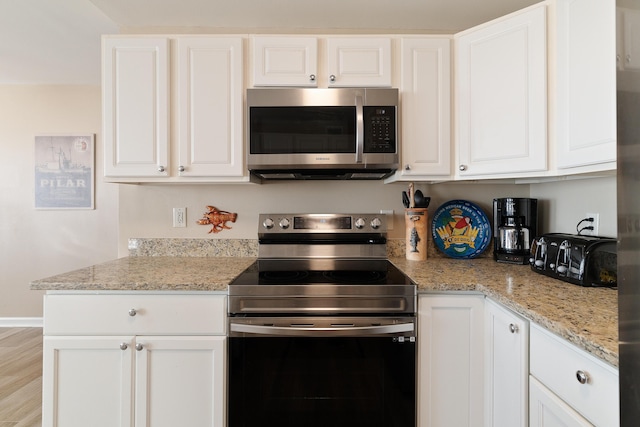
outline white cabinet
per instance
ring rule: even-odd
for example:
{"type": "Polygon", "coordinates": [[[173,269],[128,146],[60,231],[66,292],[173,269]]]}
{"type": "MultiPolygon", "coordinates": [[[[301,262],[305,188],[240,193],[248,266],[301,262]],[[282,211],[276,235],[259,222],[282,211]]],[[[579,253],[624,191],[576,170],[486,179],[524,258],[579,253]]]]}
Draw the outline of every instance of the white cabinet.
{"type": "Polygon", "coordinates": [[[221,427],[225,425],[226,353],[225,318],[225,295],[167,295],[141,294],[117,295],[57,294],[45,296],[43,367],[43,426],[83,427],[88,426],[163,426],[192,425],[221,427]]]}
{"type": "Polygon", "coordinates": [[[619,18],[619,23],[618,27],[620,32],[619,37],[621,38],[619,45],[622,49],[618,51],[619,59],[619,68],[627,70],[640,70],[640,10],[625,8],[618,8],[619,18]]]}
{"type": "Polygon", "coordinates": [[[556,32],[555,55],[552,61],[555,65],[557,114],[555,131],[556,163],[559,174],[605,170],[616,170],[616,19],[615,0],[557,0],[554,2],[556,15],[556,32]]]}
{"type": "Polygon", "coordinates": [[[254,86],[303,86],[316,87],[318,83],[318,69],[317,58],[318,42],[316,37],[257,36],[252,37],[253,81],[254,86]]]}
{"type": "Polygon", "coordinates": [[[485,340],[486,344],[485,365],[485,427],[507,427],[528,426],[528,379],[529,375],[528,362],[529,351],[528,321],[488,299],[485,302],[485,340]]]}
{"type": "Polygon", "coordinates": [[[586,419],[550,391],[532,376],[530,380],[530,426],[535,427],[594,427],[586,419]]]}
{"type": "Polygon", "coordinates": [[[529,176],[547,171],[547,84],[546,5],[542,3],[455,35],[455,103],[457,162],[457,176],[462,179],[482,177],[487,178],[529,176]]]}
{"type": "Polygon", "coordinates": [[[376,86],[391,87],[391,40],[387,37],[328,37],[327,42],[327,61],[328,83],[329,87],[349,87],[360,86],[371,87],[376,86]]]}
{"type": "Polygon", "coordinates": [[[391,87],[391,39],[387,37],[357,36],[348,37],[252,36],[252,54],[253,86],[361,87],[391,87]]]}
{"type": "Polygon", "coordinates": [[[401,80],[400,89],[401,93],[402,159],[399,179],[445,179],[451,176],[451,87],[451,38],[420,37],[410,38],[401,38],[401,80]]]}
{"type": "Polygon", "coordinates": [[[103,104],[104,172],[107,177],[127,176],[132,177],[161,177],[168,176],[169,141],[169,40],[163,37],[103,37],[103,71],[102,92],[103,104]]]}
{"type": "Polygon", "coordinates": [[[483,339],[484,297],[480,295],[433,295],[421,294],[418,301],[418,425],[422,427],[483,426],[483,339]]]}
{"type": "Polygon", "coordinates": [[[179,151],[177,166],[177,174],[182,177],[240,177],[244,176],[243,101],[243,48],[242,39],[234,37],[178,37],[177,42],[178,80],[178,102],[177,106],[179,133],[178,141],[179,151]]]}
{"type": "Polygon", "coordinates": [[[230,181],[248,179],[244,169],[243,128],[243,39],[239,37],[209,36],[150,37],[140,36],[121,37],[109,36],[103,38],[103,102],[104,108],[103,119],[105,154],[105,175],[109,181],[119,182],[230,181]],[[175,129],[170,129],[170,123],[176,123],[175,129]],[[170,87],[174,87],[176,92],[173,97],[170,87]]]}
{"type": "Polygon", "coordinates": [[[566,341],[532,323],[530,333],[530,367],[531,381],[530,426],[538,426],[589,425],[614,427],[619,425],[619,405],[618,372],[615,368],[597,359],[566,341]],[[580,417],[585,419],[590,423],[585,423],[580,417]],[[574,412],[581,416],[576,418],[574,412]]]}

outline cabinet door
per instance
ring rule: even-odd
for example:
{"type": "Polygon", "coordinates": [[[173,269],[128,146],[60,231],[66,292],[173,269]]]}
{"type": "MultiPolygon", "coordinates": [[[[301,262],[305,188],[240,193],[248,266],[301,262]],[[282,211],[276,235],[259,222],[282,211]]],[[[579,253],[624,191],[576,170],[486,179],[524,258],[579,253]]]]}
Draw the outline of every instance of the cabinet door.
{"type": "Polygon", "coordinates": [[[161,177],[168,176],[169,139],[169,108],[168,104],[169,82],[169,62],[168,58],[169,42],[167,38],[119,37],[104,37],[103,42],[103,131],[105,152],[104,167],[106,177],[161,177]]]}
{"type": "Polygon", "coordinates": [[[132,397],[133,353],[133,337],[45,337],[43,347],[43,402],[42,425],[46,427],[128,427],[133,426],[132,397]]]}
{"type": "Polygon", "coordinates": [[[458,151],[458,177],[463,178],[478,176],[503,178],[547,171],[547,111],[546,8],[543,3],[456,35],[456,139],[458,151]]]}
{"type": "Polygon", "coordinates": [[[244,175],[243,140],[243,70],[242,38],[227,37],[181,37],[177,39],[178,83],[179,145],[179,157],[176,174],[187,177],[240,177],[244,175]]]}
{"type": "Polygon", "coordinates": [[[485,301],[485,310],[486,357],[485,364],[485,426],[504,427],[527,427],[528,421],[528,322],[515,314],[499,306],[490,300],[485,301]]]}
{"type": "Polygon", "coordinates": [[[418,425],[422,427],[483,426],[483,296],[435,295],[420,295],[419,299],[418,358],[418,425]]]}
{"type": "Polygon", "coordinates": [[[225,336],[209,337],[202,336],[184,337],[155,337],[142,336],[136,338],[136,374],[135,378],[136,390],[136,427],[208,426],[213,427],[225,427],[225,366],[226,340],[225,336]]]}
{"type": "Polygon", "coordinates": [[[313,37],[264,37],[252,37],[253,63],[253,86],[286,86],[317,87],[317,39],[313,37]]]}
{"type": "Polygon", "coordinates": [[[622,55],[623,55],[621,67],[626,70],[640,70],[640,10],[625,8],[619,8],[622,16],[622,44],[623,48],[622,55]]]}
{"type": "Polygon", "coordinates": [[[386,37],[329,37],[327,41],[327,71],[329,87],[372,87],[376,86],[391,87],[391,39],[386,37]]]}
{"type": "Polygon", "coordinates": [[[451,68],[450,51],[451,40],[447,38],[403,38],[401,43],[402,143],[402,176],[410,179],[433,176],[441,178],[451,176],[450,96],[451,92],[450,73],[451,68]]]}
{"type": "Polygon", "coordinates": [[[555,59],[557,78],[557,134],[555,134],[557,166],[562,172],[571,172],[570,168],[601,164],[600,168],[591,167],[590,171],[606,169],[615,169],[616,153],[616,65],[615,61],[616,43],[615,0],[558,0],[556,4],[557,42],[555,59]]]}
{"type": "Polygon", "coordinates": [[[529,425],[532,427],[592,427],[594,426],[550,391],[533,377],[530,377],[530,416],[529,425]]]}

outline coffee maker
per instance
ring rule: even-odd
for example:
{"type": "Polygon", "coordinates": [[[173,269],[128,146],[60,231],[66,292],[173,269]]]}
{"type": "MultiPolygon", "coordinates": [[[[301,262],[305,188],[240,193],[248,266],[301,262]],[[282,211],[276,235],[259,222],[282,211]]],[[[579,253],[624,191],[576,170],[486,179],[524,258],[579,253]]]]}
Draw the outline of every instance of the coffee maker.
{"type": "Polygon", "coordinates": [[[523,198],[498,198],[493,200],[493,227],[494,249],[494,259],[498,262],[517,264],[529,264],[531,243],[537,234],[537,199],[523,198]]]}

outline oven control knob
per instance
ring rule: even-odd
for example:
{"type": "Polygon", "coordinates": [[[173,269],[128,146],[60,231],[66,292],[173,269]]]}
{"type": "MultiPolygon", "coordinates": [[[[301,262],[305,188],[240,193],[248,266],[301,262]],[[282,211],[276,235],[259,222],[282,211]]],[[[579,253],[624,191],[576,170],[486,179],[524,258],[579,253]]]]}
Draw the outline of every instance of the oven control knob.
{"type": "Polygon", "coordinates": [[[283,229],[288,229],[290,225],[290,223],[289,219],[285,218],[282,218],[279,222],[279,226],[283,229]]]}
{"type": "Polygon", "coordinates": [[[272,229],[274,226],[274,221],[270,218],[266,218],[263,222],[263,227],[267,229],[272,229]]]}
{"type": "Polygon", "coordinates": [[[381,220],[380,219],[376,217],[371,222],[371,227],[374,229],[378,229],[382,224],[381,220]]]}
{"type": "Polygon", "coordinates": [[[362,218],[357,218],[355,222],[355,226],[357,229],[361,229],[364,227],[366,223],[364,219],[362,218]]]}

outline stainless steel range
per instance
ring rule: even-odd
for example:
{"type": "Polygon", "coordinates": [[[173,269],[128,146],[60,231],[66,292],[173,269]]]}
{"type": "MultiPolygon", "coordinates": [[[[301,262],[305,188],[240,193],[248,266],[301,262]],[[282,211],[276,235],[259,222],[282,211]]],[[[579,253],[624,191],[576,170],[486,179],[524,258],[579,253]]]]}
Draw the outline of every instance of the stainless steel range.
{"type": "Polygon", "coordinates": [[[270,425],[287,426],[353,426],[415,427],[416,351],[416,286],[386,258],[386,217],[373,214],[262,214],[259,218],[259,259],[229,285],[229,427],[270,425]]]}

